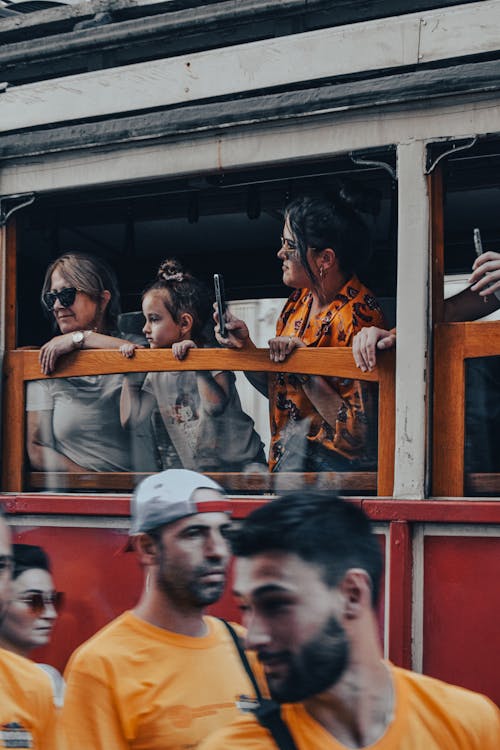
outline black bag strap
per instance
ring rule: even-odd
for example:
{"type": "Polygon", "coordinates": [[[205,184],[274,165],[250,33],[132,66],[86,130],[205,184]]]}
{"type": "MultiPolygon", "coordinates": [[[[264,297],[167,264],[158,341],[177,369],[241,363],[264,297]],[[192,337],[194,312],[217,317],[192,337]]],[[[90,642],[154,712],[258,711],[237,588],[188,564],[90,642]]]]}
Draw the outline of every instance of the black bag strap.
{"type": "Polygon", "coordinates": [[[269,699],[263,697],[254,674],[249,663],[239,637],[233,627],[224,619],[220,618],[226,627],[235,645],[242,663],[255,691],[258,704],[255,708],[250,710],[256,717],[260,724],[270,731],[279,750],[298,750],[294,741],[287,725],[282,718],[280,706],[276,701],[269,699]]]}

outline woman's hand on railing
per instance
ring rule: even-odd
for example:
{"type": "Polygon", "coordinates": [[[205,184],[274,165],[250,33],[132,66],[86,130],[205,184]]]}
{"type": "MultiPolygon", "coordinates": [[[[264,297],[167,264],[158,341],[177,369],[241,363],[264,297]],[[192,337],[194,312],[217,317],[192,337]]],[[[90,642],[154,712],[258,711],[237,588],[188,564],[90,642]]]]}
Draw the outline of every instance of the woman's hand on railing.
{"type": "Polygon", "coordinates": [[[39,353],[39,360],[42,373],[46,375],[50,374],[54,371],[58,358],[62,355],[75,350],[75,346],[72,333],[59,335],[54,337],[42,346],[39,353]]]}
{"type": "Polygon", "coordinates": [[[270,360],[274,362],[282,362],[296,349],[305,347],[306,345],[300,338],[292,336],[278,336],[272,338],[268,341],[270,360]]]}
{"type": "Polygon", "coordinates": [[[372,371],[376,365],[376,354],[377,350],[383,350],[392,348],[396,342],[396,330],[395,328],[390,331],[373,326],[361,329],[354,337],[352,347],[354,360],[358,368],[363,372],[372,371]]]}

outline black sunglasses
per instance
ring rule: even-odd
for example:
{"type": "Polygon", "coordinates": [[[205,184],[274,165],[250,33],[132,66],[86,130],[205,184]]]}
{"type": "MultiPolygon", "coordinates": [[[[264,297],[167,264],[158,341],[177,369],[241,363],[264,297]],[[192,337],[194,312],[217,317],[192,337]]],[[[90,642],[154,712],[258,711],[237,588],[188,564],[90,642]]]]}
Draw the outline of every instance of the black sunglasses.
{"type": "Polygon", "coordinates": [[[57,292],[46,292],[43,296],[43,301],[48,311],[53,310],[57,298],[62,307],[66,308],[70,306],[74,303],[78,289],[74,287],[66,287],[57,292]]]}
{"type": "Polygon", "coordinates": [[[12,571],[13,569],[13,557],[10,555],[0,555],[0,573],[1,573],[6,570],[12,571]]]}
{"type": "Polygon", "coordinates": [[[48,593],[34,591],[23,596],[17,600],[25,604],[36,614],[40,614],[44,610],[46,606],[52,605],[57,613],[59,612],[63,605],[64,601],[64,593],[62,592],[55,591],[48,593]]]}

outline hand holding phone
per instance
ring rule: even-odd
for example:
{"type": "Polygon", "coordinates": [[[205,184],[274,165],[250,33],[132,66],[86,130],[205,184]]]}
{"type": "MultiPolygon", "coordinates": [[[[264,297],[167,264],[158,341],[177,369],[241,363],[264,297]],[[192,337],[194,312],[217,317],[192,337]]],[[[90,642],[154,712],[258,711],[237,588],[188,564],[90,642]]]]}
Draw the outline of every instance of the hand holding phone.
{"type": "MultiPolygon", "coordinates": [[[[474,228],[473,233],[474,244],[475,250],[477,257],[480,257],[484,252],[479,228],[474,228]]],[[[498,300],[500,300],[500,290],[498,290],[493,293],[498,300]]],[[[483,297],[485,303],[489,302],[488,301],[488,296],[483,297]]]]}
{"type": "Polygon", "coordinates": [[[217,310],[219,321],[219,329],[221,337],[226,338],[227,336],[227,332],[225,324],[226,322],[225,316],[226,312],[226,305],[224,289],[224,282],[222,274],[214,274],[214,285],[217,310]]]}

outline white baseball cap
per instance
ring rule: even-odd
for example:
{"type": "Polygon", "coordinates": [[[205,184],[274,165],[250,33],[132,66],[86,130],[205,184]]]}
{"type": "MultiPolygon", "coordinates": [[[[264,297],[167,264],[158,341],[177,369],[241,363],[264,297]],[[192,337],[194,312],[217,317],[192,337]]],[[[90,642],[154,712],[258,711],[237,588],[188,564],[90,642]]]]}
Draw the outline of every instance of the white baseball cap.
{"type": "Polygon", "coordinates": [[[136,488],[131,501],[131,526],[128,534],[133,535],[145,532],[187,516],[205,512],[222,512],[231,513],[231,503],[225,496],[211,499],[194,500],[193,495],[197,489],[208,489],[224,496],[224,491],[222,487],[210,478],[194,471],[183,469],[169,469],[146,478],[136,488]]]}

